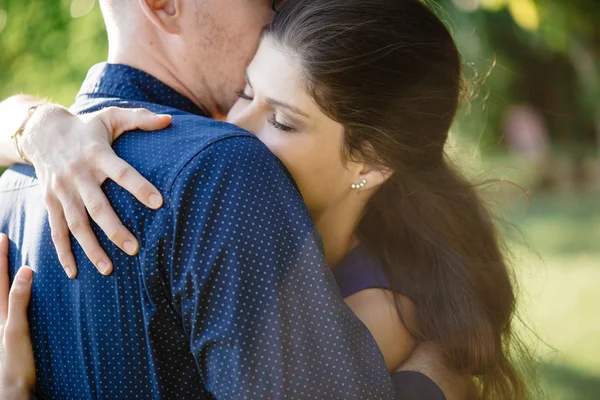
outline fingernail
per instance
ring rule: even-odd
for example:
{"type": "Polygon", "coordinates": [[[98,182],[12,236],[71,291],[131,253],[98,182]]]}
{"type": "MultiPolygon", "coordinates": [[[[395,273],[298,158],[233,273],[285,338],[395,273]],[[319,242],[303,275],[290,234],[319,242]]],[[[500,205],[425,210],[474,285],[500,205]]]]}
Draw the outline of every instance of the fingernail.
{"type": "Polygon", "coordinates": [[[130,255],[135,255],[137,250],[137,247],[135,243],[130,241],[126,241],[124,244],[124,248],[126,252],[130,255]]]}
{"type": "Polygon", "coordinates": [[[108,272],[109,266],[107,263],[100,261],[102,262],[99,262],[97,267],[102,274],[106,274],[108,272]]]}
{"type": "Polygon", "coordinates": [[[22,283],[26,284],[31,282],[32,280],[32,271],[28,268],[22,267],[19,271],[16,278],[21,283],[22,283]]]}
{"type": "Polygon", "coordinates": [[[160,195],[152,193],[149,197],[149,202],[152,208],[159,208],[162,204],[162,198],[160,195]]]}
{"type": "Polygon", "coordinates": [[[67,266],[64,268],[66,273],[69,278],[74,278],[75,272],[74,268],[70,266],[67,266]]]}
{"type": "Polygon", "coordinates": [[[156,117],[159,118],[164,118],[166,117],[171,118],[171,115],[165,114],[156,114],[156,117]]]}

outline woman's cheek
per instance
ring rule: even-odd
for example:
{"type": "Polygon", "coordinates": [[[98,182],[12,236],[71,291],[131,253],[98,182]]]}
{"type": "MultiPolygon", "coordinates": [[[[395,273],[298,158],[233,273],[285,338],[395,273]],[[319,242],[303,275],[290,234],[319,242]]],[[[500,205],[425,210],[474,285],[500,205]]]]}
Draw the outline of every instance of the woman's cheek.
{"type": "Polygon", "coordinates": [[[268,129],[260,132],[256,135],[269,149],[273,153],[280,158],[283,162],[283,159],[286,155],[286,147],[284,142],[283,144],[281,140],[278,136],[278,134],[274,134],[268,129]]]}
{"type": "Polygon", "coordinates": [[[302,195],[305,202],[309,208],[316,207],[319,202],[319,191],[322,191],[324,176],[318,172],[323,171],[324,167],[320,152],[312,146],[312,143],[306,141],[306,138],[294,133],[289,134],[277,132],[275,135],[265,135],[263,142],[283,163],[293,177],[302,195]]]}
{"type": "Polygon", "coordinates": [[[304,153],[301,148],[294,144],[293,141],[286,140],[285,138],[276,138],[265,143],[270,150],[281,160],[292,175],[296,181],[302,181],[306,179],[311,161],[309,157],[304,157],[304,153]]]}

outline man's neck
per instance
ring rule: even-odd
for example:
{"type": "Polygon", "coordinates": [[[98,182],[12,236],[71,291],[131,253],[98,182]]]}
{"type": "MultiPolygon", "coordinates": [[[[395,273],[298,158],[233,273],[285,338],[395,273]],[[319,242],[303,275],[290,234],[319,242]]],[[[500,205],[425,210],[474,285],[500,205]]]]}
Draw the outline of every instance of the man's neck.
{"type": "Polygon", "coordinates": [[[154,77],[189,99],[201,109],[207,116],[218,119],[222,116],[215,102],[208,98],[201,99],[192,92],[177,76],[177,74],[170,65],[159,58],[151,56],[152,52],[143,50],[141,51],[127,51],[124,49],[118,49],[113,47],[109,50],[108,63],[126,65],[130,67],[138,69],[154,77]]]}

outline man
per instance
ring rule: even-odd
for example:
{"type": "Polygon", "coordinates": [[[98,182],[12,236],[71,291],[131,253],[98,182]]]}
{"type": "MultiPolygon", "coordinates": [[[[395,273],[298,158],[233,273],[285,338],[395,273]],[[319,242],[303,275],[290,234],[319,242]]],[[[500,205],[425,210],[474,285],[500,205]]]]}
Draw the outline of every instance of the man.
{"type": "Polygon", "coordinates": [[[116,152],[151,181],[164,195],[164,206],[157,210],[142,208],[133,197],[111,181],[102,188],[126,227],[115,229],[110,241],[100,234],[99,245],[88,238],[116,221],[104,213],[96,193],[83,199],[97,224],[88,225],[86,212],[74,205],[63,210],[77,241],[72,252],[64,246],[67,230],[54,222],[52,229],[33,167],[21,165],[8,170],[0,180],[0,230],[11,238],[10,273],[14,278],[18,265],[29,264],[36,270],[31,301],[30,324],[37,371],[37,393],[40,398],[172,399],[361,398],[391,398],[391,384],[376,343],[341,299],[320,251],[320,244],[300,195],[282,165],[254,136],[238,128],[206,117],[220,118],[235,101],[234,89],[243,86],[243,70],[255,51],[260,31],[273,15],[271,0],[101,0],[109,37],[109,62],[92,68],[71,110],[84,114],[114,105],[145,108],[174,116],[171,127],[159,133],[133,133],[121,139],[115,147],[116,152]],[[80,278],[72,282],[61,272],[61,263],[72,277],[77,264],[80,278]],[[113,274],[104,277],[92,271],[88,256],[102,273],[113,274]]]}

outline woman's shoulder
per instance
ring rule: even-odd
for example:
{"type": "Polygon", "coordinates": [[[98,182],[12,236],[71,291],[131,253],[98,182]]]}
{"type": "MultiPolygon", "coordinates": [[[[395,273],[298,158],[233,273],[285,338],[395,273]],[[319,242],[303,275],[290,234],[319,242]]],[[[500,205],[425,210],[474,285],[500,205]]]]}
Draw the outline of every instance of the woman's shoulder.
{"type": "Polygon", "coordinates": [[[392,286],[385,273],[384,267],[379,261],[364,245],[359,245],[348,254],[344,259],[333,271],[335,277],[345,301],[366,326],[374,337],[383,355],[390,372],[394,372],[410,354],[416,343],[410,332],[410,327],[414,326],[416,311],[415,305],[409,298],[401,293],[392,290],[392,286]]]}
{"type": "Polygon", "coordinates": [[[414,316],[414,307],[409,299],[403,296],[385,289],[377,288],[368,288],[355,293],[345,298],[346,303],[369,330],[377,343],[383,355],[389,371],[393,373],[409,356],[417,343],[407,327],[406,323],[410,323],[414,316]],[[398,311],[397,306],[402,310],[402,319],[398,311]]]}
{"type": "Polygon", "coordinates": [[[400,311],[401,317],[397,318],[410,327],[414,327],[414,320],[416,313],[416,306],[407,294],[410,290],[397,278],[391,282],[382,263],[369,250],[365,245],[358,245],[332,270],[343,297],[359,311],[372,312],[376,315],[380,315],[385,309],[385,320],[390,321],[390,312],[395,315],[400,311]]]}
{"type": "Polygon", "coordinates": [[[412,328],[416,322],[416,307],[408,297],[380,288],[371,288],[360,291],[345,298],[347,304],[371,332],[381,351],[395,387],[396,395],[403,399],[443,400],[474,399],[476,390],[471,379],[467,376],[459,373],[448,366],[447,361],[436,346],[427,342],[418,342],[412,335],[408,326],[412,328]]]}
{"type": "Polygon", "coordinates": [[[369,330],[378,344],[390,373],[394,373],[394,383],[403,387],[398,393],[405,398],[434,399],[470,399],[475,397],[466,394],[474,392],[473,381],[467,376],[458,373],[448,366],[444,357],[436,346],[427,342],[418,342],[410,332],[417,332],[417,306],[406,293],[412,292],[403,282],[394,281],[393,286],[387,277],[382,263],[368,251],[363,244],[353,250],[333,271],[345,301],[369,330]],[[408,393],[415,394],[411,398],[408,393]]]}

